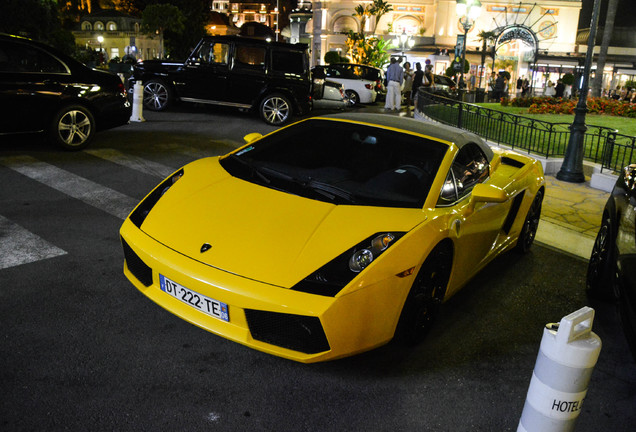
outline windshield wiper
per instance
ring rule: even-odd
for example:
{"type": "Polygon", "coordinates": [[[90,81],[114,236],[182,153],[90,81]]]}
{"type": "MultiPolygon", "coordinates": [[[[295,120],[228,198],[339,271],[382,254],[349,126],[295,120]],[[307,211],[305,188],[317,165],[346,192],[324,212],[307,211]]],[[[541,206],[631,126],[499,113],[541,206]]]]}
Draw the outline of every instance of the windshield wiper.
{"type": "Polygon", "coordinates": [[[333,201],[337,197],[346,201],[346,202],[353,203],[355,202],[353,195],[349,192],[339,187],[326,183],[311,178],[307,178],[309,179],[301,184],[305,187],[309,188],[333,201]]]}
{"type": "Polygon", "coordinates": [[[239,157],[234,154],[230,154],[228,157],[232,160],[237,162],[248,168],[252,174],[257,176],[263,181],[267,184],[271,184],[271,180],[264,174],[263,174],[262,170],[243,159],[239,157]]]}

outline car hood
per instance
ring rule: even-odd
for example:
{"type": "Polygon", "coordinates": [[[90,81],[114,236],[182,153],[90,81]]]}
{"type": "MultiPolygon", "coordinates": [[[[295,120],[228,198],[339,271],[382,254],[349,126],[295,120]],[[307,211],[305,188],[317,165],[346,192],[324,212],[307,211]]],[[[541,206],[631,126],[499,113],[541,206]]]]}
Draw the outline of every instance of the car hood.
{"type": "Polygon", "coordinates": [[[390,231],[408,231],[426,218],[421,209],[405,209],[335,205],[274,190],[230,176],[220,165],[217,157],[197,161],[185,167],[183,177],[174,184],[157,203],[140,227],[143,231],[166,246],[193,259],[222,270],[248,278],[283,287],[290,287],[342,253],[377,232],[390,231]],[[202,253],[202,246],[207,243],[212,247],[202,253]]]}

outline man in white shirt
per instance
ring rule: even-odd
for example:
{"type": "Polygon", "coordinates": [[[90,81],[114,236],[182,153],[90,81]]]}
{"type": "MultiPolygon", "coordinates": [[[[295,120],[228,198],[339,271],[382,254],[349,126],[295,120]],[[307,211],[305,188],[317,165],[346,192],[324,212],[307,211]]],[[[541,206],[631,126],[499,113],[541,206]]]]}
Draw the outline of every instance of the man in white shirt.
{"type": "Polygon", "coordinates": [[[389,111],[394,110],[399,111],[401,107],[401,87],[403,82],[404,76],[403,70],[397,59],[391,57],[391,62],[386,72],[387,84],[387,92],[385,106],[385,110],[389,111]]]}

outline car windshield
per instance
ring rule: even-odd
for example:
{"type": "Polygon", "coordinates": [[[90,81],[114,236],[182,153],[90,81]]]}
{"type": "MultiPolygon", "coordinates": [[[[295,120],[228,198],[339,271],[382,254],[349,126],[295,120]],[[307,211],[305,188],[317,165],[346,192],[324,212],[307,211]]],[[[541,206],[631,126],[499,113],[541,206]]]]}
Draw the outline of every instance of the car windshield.
{"type": "Polygon", "coordinates": [[[422,208],[448,145],[419,136],[387,129],[354,123],[316,119],[310,119],[281,130],[264,138],[221,160],[221,164],[231,175],[256,184],[313,199],[339,204],[415,208],[422,208]]]}

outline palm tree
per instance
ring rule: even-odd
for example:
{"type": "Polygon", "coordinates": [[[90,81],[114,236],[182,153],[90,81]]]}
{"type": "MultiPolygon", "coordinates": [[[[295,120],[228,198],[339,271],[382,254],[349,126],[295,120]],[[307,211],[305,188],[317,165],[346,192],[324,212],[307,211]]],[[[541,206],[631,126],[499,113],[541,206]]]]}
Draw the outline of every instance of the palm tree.
{"type": "Polygon", "coordinates": [[[615,17],[617,12],[618,2],[620,0],[609,0],[601,47],[597,63],[596,74],[592,86],[592,97],[600,97],[602,88],[603,78],[603,73],[606,61],[608,49],[614,27],[615,17]]]}
{"type": "MultiPolygon", "coordinates": [[[[478,40],[482,42],[481,57],[481,71],[483,71],[485,61],[486,53],[487,48],[488,44],[495,41],[497,37],[497,33],[493,31],[482,31],[478,35],[478,40]]],[[[481,84],[482,72],[479,75],[479,81],[478,88],[481,88],[481,84]]],[[[493,54],[493,63],[494,61],[494,52],[493,54]]]]}
{"type": "Polygon", "coordinates": [[[370,15],[370,11],[371,7],[370,5],[365,5],[359,4],[354,8],[354,12],[353,16],[359,19],[360,23],[360,33],[364,35],[364,31],[365,25],[367,20],[370,15]]]}
{"type": "Polygon", "coordinates": [[[382,16],[383,16],[389,12],[393,11],[392,5],[389,4],[383,0],[374,0],[372,5],[369,10],[371,16],[375,17],[373,29],[372,33],[375,34],[376,29],[382,16]]]}

